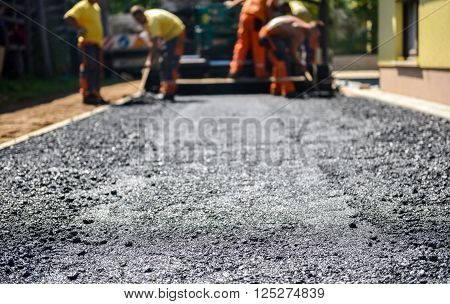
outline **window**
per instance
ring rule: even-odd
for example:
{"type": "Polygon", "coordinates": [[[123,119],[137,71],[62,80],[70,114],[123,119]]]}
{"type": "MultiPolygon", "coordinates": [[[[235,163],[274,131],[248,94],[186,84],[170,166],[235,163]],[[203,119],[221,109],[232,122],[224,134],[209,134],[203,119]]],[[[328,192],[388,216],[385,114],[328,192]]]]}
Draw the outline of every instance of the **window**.
{"type": "Polygon", "coordinates": [[[403,10],[404,21],[403,44],[403,55],[405,59],[413,59],[417,57],[418,53],[418,0],[405,0],[403,10]]]}

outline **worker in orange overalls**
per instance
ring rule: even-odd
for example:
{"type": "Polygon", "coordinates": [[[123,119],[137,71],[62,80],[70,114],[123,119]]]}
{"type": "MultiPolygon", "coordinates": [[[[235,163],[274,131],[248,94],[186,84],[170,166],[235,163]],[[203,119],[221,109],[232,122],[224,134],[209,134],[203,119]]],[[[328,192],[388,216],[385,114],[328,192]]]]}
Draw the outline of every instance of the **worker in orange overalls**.
{"type": "Polygon", "coordinates": [[[282,16],[273,19],[265,26],[261,30],[259,34],[260,41],[269,51],[269,56],[272,63],[272,72],[275,79],[271,85],[271,94],[284,96],[288,98],[295,98],[297,95],[294,83],[288,79],[288,75],[286,61],[289,55],[302,71],[306,71],[306,67],[302,65],[302,57],[300,53],[300,47],[307,39],[320,37],[320,29],[321,23],[313,21],[308,23],[294,16],[282,16]]]}
{"type": "Polygon", "coordinates": [[[233,59],[230,65],[230,69],[229,76],[233,78],[238,77],[241,72],[249,50],[252,50],[255,75],[256,77],[263,78],[268,76],[266,69],[266,52],[263,46],[260,45],[258,36],[258,32],[271,17],[272,15],[272,10],[276,8],[277,4],[277,0],[236,0],[226,2],[226,5],[230,7],[244,2],[244,3],[240,16],[238,32],[238,38],[234,48],[233,59]]]}

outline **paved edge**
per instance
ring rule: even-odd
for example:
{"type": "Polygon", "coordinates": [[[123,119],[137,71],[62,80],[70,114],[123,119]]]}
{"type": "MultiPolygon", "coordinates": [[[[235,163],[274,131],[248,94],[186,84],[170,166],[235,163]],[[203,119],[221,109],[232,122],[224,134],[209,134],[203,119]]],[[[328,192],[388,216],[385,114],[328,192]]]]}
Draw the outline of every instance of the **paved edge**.
{"type": "Polygon", "coordinates": [[[0,144],[0,151],[11,147],[35,137],[37,137],[46,134],[63,127],[72,123],[86,119],[100,113],[104,112],[112,106],[122,105],[127,102],[127,98],[122,98],[109,105],[102,106],[90,111],[86,112],[56,123],[50,125],[21,136],[9,141],[0,144]]]}
{"type": "Polygon", "coordinates": [[[392,105],[404,108],[429,114],[450,120],[450,106],[426,100],[414,98],[396,94],[384,92],[378,89],[374,89],[364,90],[357,88],[344,86],[340,88],[340,92],[344,95],[348,97],[362,97],[376,100],[392,105]]]}
{"type": "MultiPolygon", "coordinates": [[[[360,97],[374,99],[389,104],[417,111],[429,114],[450,120],[450,106],[429,101],[381,91],[377,89],[365,90],[344,86],[340,88],[340,92],[344,95],[350,97],[360,97]]],[[[83,113],[74,117],[55,123],[6,142],[0,145],[0,151],[26,141],[34,137],[37,137],[53,131],[75,122],[83,120],[95,115],[103,112],[110,108],[111,104],[106,106],[102,106],[91,111],[83,113]]],[[[112,104],[113,105],[123,105],[128,101],[127,98],[122,98],[112,104]]]]}
{"type": "Polygon", "coordinates": [[[379,71],[377,70],[362,70],[358,71],[334,71],[332,74],[334,79],[340,80],[353,79],[357,80],[358,79],[379,79],[380,75],[379,71]]]}

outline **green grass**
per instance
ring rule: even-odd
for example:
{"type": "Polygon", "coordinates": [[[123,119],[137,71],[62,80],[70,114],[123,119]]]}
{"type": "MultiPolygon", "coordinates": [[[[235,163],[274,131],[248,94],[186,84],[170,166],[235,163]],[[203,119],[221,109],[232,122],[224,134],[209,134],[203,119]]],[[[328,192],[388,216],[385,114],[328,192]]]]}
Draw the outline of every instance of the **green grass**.
{"type": "Polygon", "coordinates": [[[44,96],[78,89],[78,78],[75,76],[59,76],[51,78],[41,78],[34,76],[25,76],[18,79],[3,79],[0,83],[0,104],[23,101],[44,96]]]}
{"type": "MultiPolygon", "coordinates": [[[[77,76],[71,76],[56,76],[51,78],[47,78],[34,76],[25,76],[18,79],[4,79],[0,81],[0,106],[8,104],[31,100],[35,98],[39,98],[67,92],[68,93],[72,91],[76,92],[79,86],[79,81],[77,76]]],[[[103,85],[107,85],[119,82],[113,79],[107,79],[101,83],[103,85]]]]}

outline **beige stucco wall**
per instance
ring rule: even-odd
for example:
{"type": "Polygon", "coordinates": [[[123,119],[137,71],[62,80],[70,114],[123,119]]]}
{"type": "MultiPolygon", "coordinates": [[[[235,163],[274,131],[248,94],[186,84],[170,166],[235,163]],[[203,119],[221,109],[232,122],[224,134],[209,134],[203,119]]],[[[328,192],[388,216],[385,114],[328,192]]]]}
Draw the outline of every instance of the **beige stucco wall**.
{"type": "Polygon", "coordinates": [[[404,68],[388,68],[380,68],[380,85],[382,90],[389,92],[428,100],[450,105],[450,70],[443,69],[439,70],[404,67],[404,68]]]}

